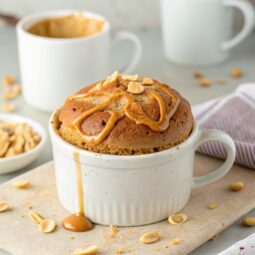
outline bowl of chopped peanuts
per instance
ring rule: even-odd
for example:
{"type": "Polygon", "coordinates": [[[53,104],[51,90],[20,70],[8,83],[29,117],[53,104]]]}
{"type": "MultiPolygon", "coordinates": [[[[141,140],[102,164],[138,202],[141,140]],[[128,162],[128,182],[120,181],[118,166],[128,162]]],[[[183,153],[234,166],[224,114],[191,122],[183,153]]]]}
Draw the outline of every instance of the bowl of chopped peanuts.
{"type": "Polygon", "coordinates": [[[28,165],[36,159],[41,153],[45,144],[46,140],[46,133],[43,127],[38,123],[28,118],[16,115],[10,114],[0,114],[0,174],[10,173],[21,169],[28,165]]]}

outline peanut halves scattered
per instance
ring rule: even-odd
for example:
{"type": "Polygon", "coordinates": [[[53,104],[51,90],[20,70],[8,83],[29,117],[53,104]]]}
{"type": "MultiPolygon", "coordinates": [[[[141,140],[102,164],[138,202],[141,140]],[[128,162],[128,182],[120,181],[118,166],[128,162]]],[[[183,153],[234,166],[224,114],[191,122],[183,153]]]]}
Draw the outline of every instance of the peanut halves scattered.
{"type": "Polygon", "coordinates": [[[187,221],[188,218],[186,214],[185,214],[179,213],[181,214],[170,215],[168,219],[169,223],[173,225],[181,224],[187,221]]]}
{"type": "Polygon", "coordinates": [[[0,202],[0,213],[7,211],[9,209],[9,205],[5,202],[0,202]]]}
{"type": "Polygon", "coordinates": [[[50,219],[43,219],[39,224],[39,228],[40,232],[45,233],[49,233],[53,232],[56,228],[57,226],[54,220],[50,219]]]}
{"type": "Polygon", "coordinates": [[[76,249],[74,252],[75,255],[93,255],[97,253],[98,251],[98,246],[94,245],[88,245],[86,246],[85,246],[81,248],[76,249]]]}
{"type": "Polygon", "coordinates": [[[13,182],[12,185],[18,189],[26,189],[30,184],[31,183],[27,180],[17,180],[13,182]]]}
{"type": "Polygon", "coordinates": [[[244,218],[242,223],[244,224],[242,225],[249,226],[255,226],[255,217],[246,217],[244,218]]]}
{"type": "Polygon", "coordinates": [[[50,219],[42,219],[44,218],[40,215],[32,211],[29,212],[29,217],[35,222],[38,224],[39,224],[39,231],[43,233],[49,233],[53,232],[56,228],[57,226],[54,220],[50,219]]]}
{"type": "Polygon", "coordinates": [[[243,189],[244,187],[244,183],[242,182],[238,182],[230,184],[230,187],[229,185],[230,190],[235,191],[239,191],[243,189]]]}
{"type": "Polygon", "coordinates": [[[156,242],[160,240],[160,236],[158,232],[156,231],[153,231],[146,233],[141,236],[140,238],[140,242],[147,244],[155,243],[156,242]]]}

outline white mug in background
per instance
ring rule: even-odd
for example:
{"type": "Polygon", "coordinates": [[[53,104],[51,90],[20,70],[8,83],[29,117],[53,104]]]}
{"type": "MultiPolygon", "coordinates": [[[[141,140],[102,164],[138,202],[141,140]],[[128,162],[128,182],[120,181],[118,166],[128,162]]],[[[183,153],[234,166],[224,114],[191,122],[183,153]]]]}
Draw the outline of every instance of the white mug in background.
{"type": "Polygon", "coordinates": [[[35,14],[22,18],[17,25],[19,56],[22,86],[25,100],[31,105],[39,109],[46,111],[51,111],[61,104],[67,96],[77,91],[86,85],[102,79],[109,75],[110,50],[116,43],[127,40],[132,42],[134,46],[134,53],[131,61],[122,72],[129,73],[138,63],[141,57],[142,51],[142,47],[140,41],[137,36],[129,32],[117,32],[112,38],[110,24],[104,17],[88,12],[81,12],[87,17],[102,20],[105,22],[103,30],[91,36],[75,38],[54,38],[44,37],[32,34],[26,30],[32,25],[42,20],[49,18],[53,18],[72,14],[81,13],[80,11],[50,11],[42,13],[35,14]]]}
{"type": "Polygon", "coordinates": [[[205,65],[214,64],[226,60],[229,55],[229,50],[244,40],[253,29],[255,17],[254,10],[252,4],[244,0],[161,0],[161,18],[164,48],[167,59],[177,64],[190,65],[205,65]],[[242,30],[236,36],[231,39],[232,35],[233,19],[233,7],[235,7],[243,13],[244,19],[244,24],[242,30]]]}

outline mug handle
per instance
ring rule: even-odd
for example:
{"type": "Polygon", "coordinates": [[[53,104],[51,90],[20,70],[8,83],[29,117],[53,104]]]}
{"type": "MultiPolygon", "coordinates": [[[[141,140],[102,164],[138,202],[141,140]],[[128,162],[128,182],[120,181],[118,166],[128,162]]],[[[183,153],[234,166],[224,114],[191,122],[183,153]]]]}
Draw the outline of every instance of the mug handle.
{"type": "Polygon", "coordinates": [[[123,41],[130,41],[133,45],[133,55],[131,60],[129,64],[128,64],[121,70],[121,73],[125,73],[127,74],[129,73],[136,67],[140,60],[142,55],[142,44],[139,38],[134,34],[130,32],[124,31],[119,31],[121,32],[116,32],[113,37],[112,43],[112,47],[113,46],[123,41]]]}
{"type": "Polygon", "coordinates": [[[229,7],[235,7],[241,11],[244,17],[244,24],[242,29],[235,37],[228,41],[223,43],[221,46],[222,51],[223,50],[228,50],[232,48],[240,43],[250,34],[253,29],[255,21],[255,12],[252,4],[249,2],[245,0],[239,1],[241,0],[224,0],[224,5],[228,6],[229,7]]]}
{"type": "Polygon", "coordinates": [[[194,177],[193,180],[193,188],[196,188],[201,187],[214,182],[220,179],[226,175],[230,170],[234,162],[236,153],[236,148],[233,140],[230,136],[223,132],[218,130],[207,130],[203,131],[199,131],[200,133],[198,137],[197,141],[195,145],[195,149],[196,149],[203,143],[207,141],[219,141],[223,143],[224,144],[227,151],[227,157],[225,161],[222,166],[210,173],[204,176],[200,177],[194,177]]]}

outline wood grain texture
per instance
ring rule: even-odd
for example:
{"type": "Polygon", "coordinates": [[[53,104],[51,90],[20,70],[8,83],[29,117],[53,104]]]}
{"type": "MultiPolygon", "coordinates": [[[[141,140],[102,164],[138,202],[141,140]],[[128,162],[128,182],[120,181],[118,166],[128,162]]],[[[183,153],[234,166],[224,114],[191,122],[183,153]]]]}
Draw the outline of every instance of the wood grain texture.
{"type": "MultiPolygon", "coordinates": [[[[11,207],[9,211],[0,214],[0,247],[16,255],[54,255],[58,254],[65,255],[73,254],[74,249],[89,244],[95,244],[99,246],[102,255],[106,255],[115,254],[116,249],[134,250],[127,254],[140,255],[152,255],[156,254],[165,255],[183,255],[187,254],[220,232],[240,217],[255,207],[255,187],[254,182],[255,172],[238,166],[233,166],[232,170],[226,177],[214,184],[193,191],[189,203],[182,211],[188,215],[189,220],[182,225],[171,226],[166,220],[155,224],[139,227],[131,227],[119,228],[115,238],[108,239],[110,232],[110,227],[97,225],[94,230],[84,233],[74,233],[64,230],[60,224],[63,216],[68,214],[58,201],[55,185],[55,181],[53,163],[50,162],[35,169],[17,178],[22,179],[27,179],[32,183],[31,187],[25,190],[20,190],[16,189],[11,185],[11,181],[0,186],[0,201],[7,201],[11,207]],[[28,217],[28,205],[32,205],[34,211],[40,213],[43,217],[55,219],[58,224],[58,228],[54,233],[48,234],[43,234],[39,232],[37,224],[28,217]],[[148,245],[143,244],[139,242],[139,238],[142,234],[152,230],[156,230],[161,234],[162,238],[159,242],[148,245]],[[236,181],[244,181],[245,187],[241,192],[231,192],[228,188],[229,184],[236,181]],[[171,246],[170,243],[173,238],[178,238],[183,241],[177,246],[171,246]],[[217,202],[218,208],[211,210],[206,207],[212,202],[217,202]],[[164,248],[165,245],[169,245],[169,248],[164,248]]],[[[199,155],[196,159],[195,169],[196,175],[204,174],[210,171],[221,163],[221,161],[199,155]]]]}

